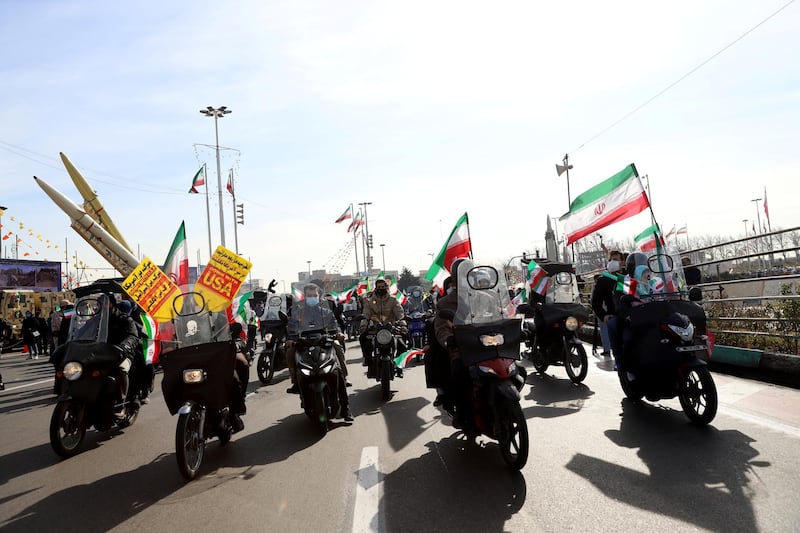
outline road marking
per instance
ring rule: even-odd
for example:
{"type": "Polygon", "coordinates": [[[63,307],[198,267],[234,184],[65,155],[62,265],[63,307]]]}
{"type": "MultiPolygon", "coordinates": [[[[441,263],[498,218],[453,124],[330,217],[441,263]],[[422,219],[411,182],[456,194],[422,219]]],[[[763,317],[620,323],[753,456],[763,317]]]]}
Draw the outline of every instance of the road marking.
{"type": "Polygon", "coordinates": [[[53,379],[51,378],[49,379],[35,382],[29,383],[23,385],[19,385],[14,387],[6,387],[3,392],[7,392],[27,387],[40,384],[47,383],[53,383],[53,379]]]}
{"type": "Polygon", "coordinates": [[[362,448],[360,463],[358,471],[353,518],[353,533],[382,532],[382,525],[380,504],[383,490],[381,475],[378,469],[378,447],[372,446],[362,448]]]}

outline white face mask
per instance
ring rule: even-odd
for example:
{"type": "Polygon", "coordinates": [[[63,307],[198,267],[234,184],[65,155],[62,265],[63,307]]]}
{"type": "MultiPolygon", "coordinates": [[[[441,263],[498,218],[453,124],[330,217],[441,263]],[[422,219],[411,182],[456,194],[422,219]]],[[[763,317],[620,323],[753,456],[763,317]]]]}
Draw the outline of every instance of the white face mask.
{"type": "Polygon", "coordinates": [[[447,294],[451,294],[455,289],[454,287],[449,287],[446,291],[447,294]]]}

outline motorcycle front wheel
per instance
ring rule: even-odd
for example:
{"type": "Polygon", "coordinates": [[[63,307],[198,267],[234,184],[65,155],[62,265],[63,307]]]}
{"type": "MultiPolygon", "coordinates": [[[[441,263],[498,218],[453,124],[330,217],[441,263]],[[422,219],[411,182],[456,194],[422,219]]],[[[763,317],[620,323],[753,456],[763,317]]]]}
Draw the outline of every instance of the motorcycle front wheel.
{"type": "Polygon", "coordinates": [[[543,374],[545,373],[549,366],[545,356],[542,350],[535,346],[534,345],[528,355],[529,360],[532,362],[534,368],[538,373],[543,374]]]}
{"type": "Polygon", "coordinates": [[[139,411],[139,404],[134,402],[128,402],[125,408],[125,417],[117,423],[117,426],[121,428],[125,428],[130,426],[134,424],[138,417],[139,411]]]}
{"type": "Polygon", "coordinates": [[[195,478],[203,460],[205,444],[204,436],[200,432],[201,413],[198,408],[193,408],[188,414],[183,414],[179,415],[176,431],[176,456],[179,470],[185,479],[190,480],[195,478]]]}
{"type": "Polygon", "coordinates": [[[51,419],[50,426],[50,439],[51,445],[56,454],[64,458],[68,458],[78,453],[80,446],[85,435],[86,429],[83,419],[83,407],[72,400],[56,403],[51,419]]]}
{"type": "Polygon", "coordinates": [[[716,387],[710,372],[706,365],[689,369],[680,386],[678,396],[684,412],[693,424],[703,426],[711,422],[715,417],[718,405],[718,397],[716,387]]]}
{"type": "Polygon", "coordinates": [[[382,398],[385,402],[391,399],[391,393],[390,389],[392,368],[391,362],[386,362],[381,365],[381,375],[380,375],[382,398]]]}
{"type": "Polygon", "coordinates": [[[506,464],[513,469],[520,470],[523,468],[527,461],[529,450],[529,437],[527,425],[522,409],[519,403],[506,400],[507,406],[505,410],[506,419],[498,421],[500,428],[499,441],[503,458],[506,464]]]}
{"type": "Polygon", "coordinates": [[[265,385],[270,383],[274,375],[274,356],[273,358],[274,351],[264,350],[259,356],[256,367],[258,378],[265,385]]]}
{"type": "Polygon", "coordinates": [[[620,385],[627,398],[635,402],[639,401],[643,398],[644,394],[642,391],[638,390],[628,378],[627,376],[627,372],[622,370],[617,370],[620,385]]]}
{"type": "Polygon", "coordinates": [[[323,437],[328,431],[328,412],[324,392],[321,391],[314,394],[314,409],[316,417],[317,427],[323,437]]]}
{"type": "Polygon", "coordinates": [[[568,351],[564,362],[567,373],[571,381],[576,384],[581,382],[586,378],[588,371],[588,361],[586,352],[584,346],[580,344],[572,344],[568,346],[568,351]]]}

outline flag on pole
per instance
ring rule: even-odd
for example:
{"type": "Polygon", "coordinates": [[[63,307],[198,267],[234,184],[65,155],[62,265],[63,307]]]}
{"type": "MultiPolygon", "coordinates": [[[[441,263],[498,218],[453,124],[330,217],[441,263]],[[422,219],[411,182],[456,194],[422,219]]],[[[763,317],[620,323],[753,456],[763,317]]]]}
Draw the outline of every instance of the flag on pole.
{"type": "Polygon", "coordinates": [[[510,300],[506,310],[505,316],[513,318],[516,314],[516,310],[518,306],[527,301],[527,291],[521,290],[514,298],[510,300]]]}
{"type": "Polygon", "coordinates": [[[434,260],[426,275],[426,280],[433,282],[434,285],[442,287],[445,279],[449,276],[450,270],[454,261],[460,258],[469,258],[472,254],[468,220],[468,216],[466,211],[457,222],[448,239],[434,260]]]}
{"type": "Polygon", "coordinates": [[[677,230],[677,235],[688,234],[687,225],[685,225],[683,226],[677,230]]]}
{"type": "Polygon", "coordinates": [[[347,219],[352,219],[352,205],[350,205],[335,221],[335,223],[339,223],[347,219]]]}
{"type": "Polygon", "coordinates": [[[637,214],[649,207],[649,201],[640,180],[634,164],[630,164],[623,170],[578,196],[571,204],[569,212],[560,217],[567,239],[567,246],[602,228],[637,214]]]}
{"type": "Polygon", "coordinates": [[[673,225],[672,229],[664,236],[664,239],[665,241],[671,238],[676,235],[676,225],[673,225]]]}
{"type": "Polygon", "coordinates": [[[363,215],[360,208],[356,215],[352,220],[348,227],[347,231],[348,233],[356,229],[360,226],[364,225],[363,215]]]}
{"type": "Polygon", "coordinates": [[[230,169],[227,183],[226,188],[228,192],[232,195],[234,195],[233,178],[233,169],[230,169]]]}
{"type": "Polygon", "coordinates": [[[336,298],[339,303],[348,303],[351,301],[352,297],[356,292],[358,287],[358,282],[356,284],[342,292],[337,294],[335,292],[334,294],[336,298]]]}
{"type": "Polygon", "coordinates": [[[232,300],[230,308],[231,310],[231,316],[234,321],[242,324],[244,330],[246,330],[247,318],[247,311],[249,307],[249,300],[252,296],[253,292],[249,291],[236,297],[232,300]]]}
{"type": "Polygon", "coordinates": [[[189,268],[188,251],[185,232],[185,223],[183,220],[180,226],[173,241],[162,269],[178,287],[189,284],[189,268]]]}
{"type": "Polygon", "coordinates": [[[362,295],[368,292],[370,284],[369,281],[369,276],[364,276],[359,279],[357,290],[357,295],[362,295]]]}
{"type": "Polygon", "coordinates": [[[196,188],[205,184],[205,177],[204,166],[201,166],[194,176],[190,190],[187,192],[196,194],[200,191],[196,188]]]}
{"type": "Polygon", "coordinates": [[[527,266],[526,276],[528,280],[528,285],[532,291],[540,295],[546,294],[550,281],[550,279],[545,270],[539,265],[535,261],[531,260],[527,266]]]}
{"type": "Polygon", "coordinates": [[[768,224],[771,228],[771,224],[769,221],[769,212],[768,208],[767,195],[766,188],[765,186],[764,191],[763,207],[768,224]]]}
{"type": "Polygon", "coordinates": [[[398,368],[402,369],[406,368],[409,363],[418,355],[423,355],[425,351],[416,349],[409,349],[395,357],[394,361],[398,368]]]}
{"type": "Polygon", "coordinates": [[[634,238],[635,244],[641,251],[646,252],[655,250],[657,246],[657,238],[661,245],[664,245],[664,239],[661,235],[657,224],[653,224],[634,238]]]}
{"type": "Polygon", "coordinates": [[[407,297],[403,292],[398,290],[394,296],[395,298],[401,305],[405,305],[408,301],[407,297]]]}

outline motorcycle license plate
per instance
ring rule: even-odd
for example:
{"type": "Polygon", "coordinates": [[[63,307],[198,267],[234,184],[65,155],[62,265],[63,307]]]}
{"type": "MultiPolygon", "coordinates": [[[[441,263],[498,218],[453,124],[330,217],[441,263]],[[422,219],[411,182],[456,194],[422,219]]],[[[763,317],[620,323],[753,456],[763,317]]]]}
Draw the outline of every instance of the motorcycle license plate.
{"type": "Polygon", "coordinates": [[[692,346],[682,346],[676,347],[676,350],[680,352],[701,351],[706,351],[707,347],[703,345],[694,345],[692,346]]]}

